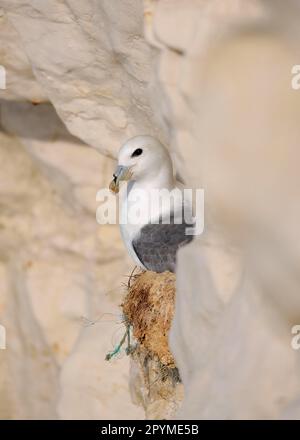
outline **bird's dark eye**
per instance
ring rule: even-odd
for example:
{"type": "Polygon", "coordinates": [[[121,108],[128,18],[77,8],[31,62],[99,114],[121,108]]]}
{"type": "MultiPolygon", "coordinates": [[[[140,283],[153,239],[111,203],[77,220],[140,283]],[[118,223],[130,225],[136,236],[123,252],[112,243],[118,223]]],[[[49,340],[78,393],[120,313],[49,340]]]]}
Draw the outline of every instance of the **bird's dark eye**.
{"type": "Polygon", "coordinates": [[[143,151],[141,148],[136,149],[132,154],[131,157],[133,157],[141,155],[143,151]]]}

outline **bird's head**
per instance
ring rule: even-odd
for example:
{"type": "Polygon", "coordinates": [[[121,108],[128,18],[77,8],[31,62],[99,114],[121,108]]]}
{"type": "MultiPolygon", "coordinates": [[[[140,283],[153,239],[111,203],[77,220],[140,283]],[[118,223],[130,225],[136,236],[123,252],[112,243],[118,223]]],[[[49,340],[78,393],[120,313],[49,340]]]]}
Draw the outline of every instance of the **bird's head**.
{"type": "Polygon", "coordinates": [[[141,135],[132,138],[122,145],[118,155],[118,165],[113,175],[113,179],[109,186],[111,191],[115,193],[119,193],[119,183],[122,181],[127,181],[132,180],[139,181],[152,178],[159,174],[164,169],[168,173],[172,173],[172,162],[168,151],[158,140],[151,136],[147,135],[141,135]]]}

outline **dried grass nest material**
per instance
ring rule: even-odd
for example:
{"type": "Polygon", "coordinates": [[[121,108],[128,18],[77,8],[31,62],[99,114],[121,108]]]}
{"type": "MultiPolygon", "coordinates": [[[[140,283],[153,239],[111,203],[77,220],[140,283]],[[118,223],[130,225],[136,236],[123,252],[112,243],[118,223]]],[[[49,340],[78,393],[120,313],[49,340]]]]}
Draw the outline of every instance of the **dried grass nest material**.
{"type": "Polygon", "coordinates": [[[170,368],[175,368],[174,358],[169,350],[168,341],[168,335],[174,313],[175,291],[175,276],[172,272],[157,273],[149,271],[145,271],[132,277],[128,287],[128,292],[122,305],[124,315],[133,328],[133,334],[141,346],[149,352],[152,356],[157,357],[160,363],[170,368]]]}

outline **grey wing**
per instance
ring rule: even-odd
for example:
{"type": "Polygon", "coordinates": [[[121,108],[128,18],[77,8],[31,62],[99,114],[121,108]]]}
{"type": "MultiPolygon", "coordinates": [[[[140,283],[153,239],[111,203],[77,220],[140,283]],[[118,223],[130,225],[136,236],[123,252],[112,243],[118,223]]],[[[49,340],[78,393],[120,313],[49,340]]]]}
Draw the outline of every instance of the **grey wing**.
{"type": "Polygon", "coordinates": [[[184,234],[186,229],[189,225],[183,222],[182,224],[146,224],[141,230],[139,236],[132,241],[133,248],[142,264],[149,270],[160,272],[169,271],[174,272],[176,263],[176,255],[178,248],[190,242],[193,238],[193,236],[184,234]]]}

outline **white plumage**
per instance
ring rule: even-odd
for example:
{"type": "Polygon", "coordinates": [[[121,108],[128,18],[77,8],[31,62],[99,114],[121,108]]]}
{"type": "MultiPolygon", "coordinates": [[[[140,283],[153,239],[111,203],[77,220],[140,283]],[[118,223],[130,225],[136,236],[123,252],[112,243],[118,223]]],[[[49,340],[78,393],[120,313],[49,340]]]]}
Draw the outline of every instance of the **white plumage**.
{"type": "Polygon", "coordinates": [[[183,185],[175,179],[171,157],[167,149],[156,139],[150,136],[136,136],[125,143],[119,151],[117,168],[110,186],[112,191],[119,192],[119,181],[126,180],[129,184],[120,188],[120,207],[126,223],[120,225],[121,233],[124,243],[129,253],[137,264],[143,268],[159,272],[167,270],[175,271],[176,253],[179,247],[189,242],[193,237],[185,234],[186,227],[191,226],[191,222],[187,223],[183,220],[180,225],[173,221],[176,216],[183,217],[183,208],[191,217],[192,213],[191,201],[183,198],[183,185]],[[164,190],[161,206],[154,205],[152,212],[149,208],[149,201],[153,199],[153,189],[158,190],[164,190]],[[125,217],[125,212],[129,213],[134,212],[137,202],[137,197],[143,194],[139,199],[139,212],[143,214],[139,219],[136,215],[133,221],[130,215],[125,217]],[[170,218],[171,224],[162,224],[170,218]],[[168,195],[172,191],[171,203],[168,195]],[[152,220],[157,221],[154,225],[152,220]]]}

